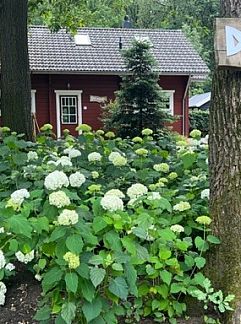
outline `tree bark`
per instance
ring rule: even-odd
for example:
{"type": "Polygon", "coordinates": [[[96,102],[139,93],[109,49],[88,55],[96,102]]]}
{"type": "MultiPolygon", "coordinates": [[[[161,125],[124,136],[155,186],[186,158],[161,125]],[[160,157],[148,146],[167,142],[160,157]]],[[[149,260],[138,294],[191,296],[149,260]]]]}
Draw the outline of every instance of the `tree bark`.
{"type": "Polygon", "coordinates": [[[30,75],[28,53],[27,29],[28,0],[0,0],[1,7],[0,36],[1,79],[1,100],[2,124],[9,127],[13,131],[20,133],[24,133],[26,138],[31,140],[32,138],[31,96],[31,90],[30,75]]]}
{"type": "MultiPolygon", "coordinates": [[[[210,136],[209,140],[210,148],[209,158],[210,168],[210,210],[213,220],[212,227],[214,234],[218,236],[221,240],[221,245],[214,249],[209,256],[208,261],[207,274],[213,282],[215,288],[224,290],[225,294],[231,293],[236,295],[233,305],[236,311],[225,313],[223,320],[224,324],[241,324],[241,71],[237,71],[230,69],[217,69],[214,74],[212,89],[212,97],[210,111],[210,136]]],[[[241,17],[241,0],[221,0],[221,11],[223,17],[241,17]]]]}

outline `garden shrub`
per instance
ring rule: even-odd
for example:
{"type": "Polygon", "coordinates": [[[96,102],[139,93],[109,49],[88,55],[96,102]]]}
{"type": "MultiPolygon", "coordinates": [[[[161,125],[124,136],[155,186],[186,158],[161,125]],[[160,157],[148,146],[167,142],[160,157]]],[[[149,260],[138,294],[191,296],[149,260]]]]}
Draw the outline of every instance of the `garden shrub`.
{"type": "Polygon", "coordinates": [[[208,214],[207,144],[199,142],[200,132],[194,130],[191,135],[197,139],[188,140],[178,135],[161,135],[154,140],[150,129],[143,130],[142,135],[129,140],[116,138],[114,132],[92,131],[88,125],[79,126],[83,133],[77,139],[65,133],[65,138],[57,140],[52,139],[50,125],[45,126],[36,143],[26,142],[18,135],[2,127],[2,140],[0,144],[0,163],[1,173],[0,196],[0,304],[4,305],[7,278],[15,273],[16,261],[26,264],[42,285],[43,297],[35,319],[41,323],[47,323],[52,317],[56,324],[63,323],[118,323],[119,317],[124,317],[127,323],[136,323],[146,316],[160,322],[168,318],[171,323],[175,323],[175,318],[185,314],[186,308],[183,296],[190,295],[204,302],[206,308],[211,300],[220,312],[229,309],[230,296],[219,298],[210,287],[212,283],[201,273],[206,262],[204,254],[212,244],[219,244],[219,240],[210,233],[209,225],[211,221],[208,214]]]}
{"type": "Polygon", "coordinates": [[[190,126],[190,130],[197,129],[201,131],[203,135],[207,135],[209,130],[209,111],[207,110],[195,109],[191,110],[190,108],[189,113],[189,118],[190,126]]]}

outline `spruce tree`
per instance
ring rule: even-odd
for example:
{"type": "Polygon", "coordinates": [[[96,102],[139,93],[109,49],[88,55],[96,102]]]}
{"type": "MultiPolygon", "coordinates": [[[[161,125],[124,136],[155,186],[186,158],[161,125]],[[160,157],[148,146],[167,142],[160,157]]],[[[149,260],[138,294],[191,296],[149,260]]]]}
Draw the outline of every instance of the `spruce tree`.
{"type": "Polygon", "coordinates": [[[135,40],[130,48],[123,52],[128,74],[122,78],[122,81],[120,90],[116,92],[116,101],[114,105],[114,109],[110,112],[110,117],[108,121],[107,126],[114,128],[119,136],[123,137],[140,135],[143,128],[151,128],[155,133],[159,129],[163,128],[165,120],[168,120],[167,114],[164,110],[162,98],[164,96],[158,83],[159,75],[155,70],[156,64],[153,56],[150,51],[150,43],[147,41],[140,40],[135,40]]]}

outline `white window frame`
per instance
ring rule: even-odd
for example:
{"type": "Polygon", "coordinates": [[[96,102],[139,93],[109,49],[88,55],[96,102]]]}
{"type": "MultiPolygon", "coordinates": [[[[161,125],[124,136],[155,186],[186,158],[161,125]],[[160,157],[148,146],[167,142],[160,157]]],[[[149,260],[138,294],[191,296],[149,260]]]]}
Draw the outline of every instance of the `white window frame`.
{"type": "MultiPolygon", "coordinates": [[[[36,91],[35,89],[31,89],[31,114],[36,114],[36,91]]],[[[0,117],[2,116],[1,113],[1,108],[0,111],[0,117]]],[[[1,88],[0,90],[0,98],[1,96],[1,88]]]]}
{"type": "Polygon", "coordinates": [[[168,95],[169,95],[169,104],[170,108],[166,111],[172,116],[174,116],[174,98],[175,90],[162,90],[162,93],[164,93],[168,95]]]}
{"type": "Polygon", "coordinates": [[[61,123],[60,104],[60,97],[63,96],[77,96],[78,114],[77,126],[81,124],[82,124],[82,90],[55,90],[56,98],[56,111],[57,129],[57,138],[60,138],[61,136],[61,123]]]}

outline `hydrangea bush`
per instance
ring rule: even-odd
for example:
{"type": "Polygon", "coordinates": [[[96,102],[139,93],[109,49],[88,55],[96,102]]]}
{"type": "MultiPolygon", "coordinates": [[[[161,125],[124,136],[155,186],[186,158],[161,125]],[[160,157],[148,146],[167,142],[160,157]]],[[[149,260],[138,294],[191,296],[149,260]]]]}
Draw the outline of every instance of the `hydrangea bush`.
{"type": "Polygon", "coordinates": [[[0,145],[0,197],[0,305],[4,305],[8,277],[15,274],[17,262],[23,263],[42,284],[43,298],[34,319],[45,324],[51,317],[57,324],[68,323],[118,323],[118,317],[124,317],[127,323],[138,323],[142,317],[150,317],[159,322],[169,319],[170,323],[175,323],[175,318],[182,316],[186,311],[185,296],[189,295],[203,301],[206,309],[210,300],[220,312],[229,309],[230,296],[221,299],[216,296],[202,272],[206,262],[204,254],[212,244],[219,244],[219,240],[211,234],[208,226],[211,222],[208,213],[207,142],[199,140],[200,134],[194,131],[194,139],[188,140],[178,135],[159,135],[154,138],[151,129],[143,130],[142,136],[124,140],[115,137],[113,132],[105,133],[101,130],[92,133],[90,125],[81,125],[78,129],[83,132],[77,139],[65,132],[65,138],[55,141],[51,135],[51,124],[41,128],[42,132],[35,143],[26,142],[19,136],[7,129],[2,130],[2,139],[0,145]]]}

